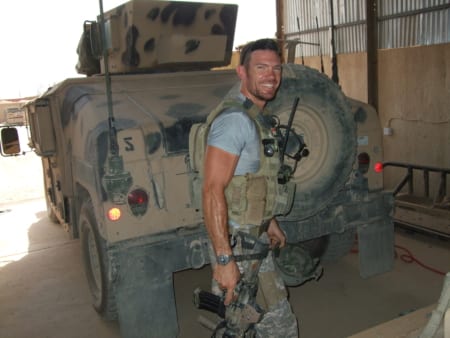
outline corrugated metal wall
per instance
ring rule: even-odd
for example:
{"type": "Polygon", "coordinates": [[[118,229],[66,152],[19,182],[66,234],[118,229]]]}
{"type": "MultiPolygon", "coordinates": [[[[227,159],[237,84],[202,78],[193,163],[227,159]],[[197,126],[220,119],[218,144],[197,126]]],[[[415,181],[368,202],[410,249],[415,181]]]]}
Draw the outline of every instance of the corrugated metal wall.
{"type": "Polygon", "coordinates": [[[419,45],[429,45],[450,42],[450,0],[378,0],[379,6],[379,32],[380,48],[395,48],[419,45]]]}
{"type": "MultiPolygon", "coordinates": [[[[296,50],[296,56],[310,56],[331,54],[330,46],[331,32],[331,5],[333,6],[335,33],[335,44],[337,53],[350,53],[366,51],[366,0],[284,0],[284,32],[287,39],[301,41],[296,50]],[[320,41],[320,47],[316,46],[320,41]]],[[[396,48],[420,45],[430,45],[450,42],[450,0],[378,0],[378,27],[379,49],[396,48]]]]}

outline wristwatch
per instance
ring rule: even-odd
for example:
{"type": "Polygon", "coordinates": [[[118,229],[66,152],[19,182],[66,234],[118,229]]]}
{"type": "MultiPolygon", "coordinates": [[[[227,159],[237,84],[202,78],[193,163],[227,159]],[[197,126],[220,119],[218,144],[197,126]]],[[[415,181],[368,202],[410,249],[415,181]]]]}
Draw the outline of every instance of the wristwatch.
{"type": "Polygon", "coordinates": [[[234,257],[233,255],[218,255],[217,254],[216,259],[217,264],[222,265],[226,265],[235,258],[234,257]]]}

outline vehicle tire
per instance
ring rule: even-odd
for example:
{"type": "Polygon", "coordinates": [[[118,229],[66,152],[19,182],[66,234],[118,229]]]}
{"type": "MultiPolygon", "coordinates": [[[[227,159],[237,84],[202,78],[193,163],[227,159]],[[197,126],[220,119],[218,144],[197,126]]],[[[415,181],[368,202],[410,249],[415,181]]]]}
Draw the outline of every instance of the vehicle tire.
{"type": "MultiPolygon", "coordinates": [[[[301,159],[292,179],[297,185],[296,194],[292,210],[284,219],[288,220],[299,221],[310,217],[326,207],[348,180],[356,154],[356,124],[349,105],[345,96],[337,85],[326,76],[311,68],[300,65],[286,64],[283,68],[283,78],[276,98],[268,104],[268,108],[278,116],[282,124],[287,125],[295,97],[299,96],[299,101],[292,127],[296,134],[301,135],[309,151],[309,155],[301,159]]],[[[292,164],[289,160],[285,159],[285,164],[292,164]]]]}
{"type": "Polygon", "coordinates": [[[89,199],[83,203],[80,212],[79,226],[80,232],[80,237],[83,262],[92,300],[93,307],[102,317],[108,320],[113,320],[117,319],[117,314],[112,286],[112,281],[108,278],[110,266],[107,260],[105,241],[99,235],[95,219],[93,206],[91,200],[89,199]]]}
{"type": "Polygon", "coordinates": [[[310,240],[300,243],[302,247],[308,251],[312,258],[320,258],[322,263],[329,263],[337,261],[346,255],[350,252],[355,242],[355,236],[356,232],[354,228],[345,231],[341,233],[335,233],[318,238],[310,240]]]}
{"type": "Polygon", "coordinates": [[[48,197],[46,197],[47,213],[48,217],[52,223],[59,224],[59,221],[54,211],[51,206],[51,204],[48,199],[48,197]]]}
{"type": "Polygon", "coordinates": [[[304,248],[309,254],[312,258],[319,258],[321,259],[325,252],[328,246],[329,240],[329,235],[327,235],[309,240],[302,242],[300,242],[300,246],[304,248]]]}
{"type": "MultiPolygon", "coordinates": [[[[56,215],[56,214],[51,206],[52,205],[51,201],[51,197],[50,195],[52,190],[49,183],[48,187],[45,176],[43,180],[43,185],[45,188],[45,196],[47,212],[47,215],[51,222],[56,223],[54,224],[59,224],[59,221],[56,215]]],[[[46,173],[46,168],[43,161],[42,161],[44,173],[45,171],[46,173]]],[[[50,161],[46,158],[42,160],[45,161],[50,161]]]]}

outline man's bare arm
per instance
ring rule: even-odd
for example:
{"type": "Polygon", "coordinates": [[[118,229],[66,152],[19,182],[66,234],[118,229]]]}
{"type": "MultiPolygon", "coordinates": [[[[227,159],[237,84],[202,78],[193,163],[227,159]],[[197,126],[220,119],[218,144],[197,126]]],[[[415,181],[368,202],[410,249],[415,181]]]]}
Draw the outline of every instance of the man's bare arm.
{"type": "MultiPolygon", "coordinates": [[[[208,146],[206,150],[205,159],[203,192],[203,207],[205,224],[216,255],[222,254],[231,256],[232,252],[229,241],[227,205],[225,195],[225,189],[232,179],[239,157],[216,147],[208,146]]],[[[231,261],[230,263],[224,266],[216,265],[213,274],[213,278],[218,282],[219,286],[227,290],[225,304],[229,304],[232,300],[233,290],[240,278],[240,272],[235,262],[231,261]]]]}

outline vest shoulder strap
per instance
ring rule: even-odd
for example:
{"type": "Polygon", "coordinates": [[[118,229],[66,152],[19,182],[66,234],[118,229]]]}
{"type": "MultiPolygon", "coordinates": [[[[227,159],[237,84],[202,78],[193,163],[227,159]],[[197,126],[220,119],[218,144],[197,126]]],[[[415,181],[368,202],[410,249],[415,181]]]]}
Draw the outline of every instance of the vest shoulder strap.
{"type": "Polygon", "coordinates": [[[215,118],[221,114],[224,111],[229,108],[236,107],[244,110],[252,119],[256,119],[257,115],[260,113],[260,109],[255,105],[248,99],[246,98],[244,102],[239,101],[235,98],[227,98],[220,103],[208,116],[206,122],[207,126],[211,125],[215,118]]]}

